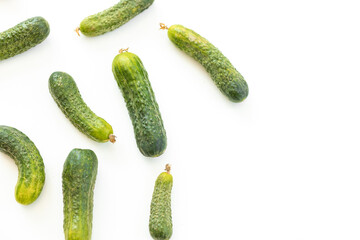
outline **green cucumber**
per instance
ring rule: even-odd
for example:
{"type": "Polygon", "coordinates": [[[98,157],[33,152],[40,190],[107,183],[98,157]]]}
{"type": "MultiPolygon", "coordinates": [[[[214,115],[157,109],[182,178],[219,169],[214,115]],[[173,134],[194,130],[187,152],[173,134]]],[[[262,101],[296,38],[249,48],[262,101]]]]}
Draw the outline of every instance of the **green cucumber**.
{"type": "Polygon", "coordinates": [[[65,115],[73,124],[76,127],[82,132],[92,139],[99,142],[105,142],[109,141],[113,143],[115,142],[115,137],[113,134],[113,130],[110,124],[109,124],[103,119],[97,116],[86,104],[83,100],[76,84],[72,77],[68,74],[63,72],[54,72],[49,79],[49,89],[52,96],[55,101],[59,107],[65,115]]]}
{"type": "Polygon", "coordinates": [[[39,44],[46,39],[50,32],[49,24],[44,18],[40,17],[34,17],[22,22],[15,26],[1,33],[0,34],[0,60],[3,60],[9,58],[26,51],[31,48],[39,44]]]}
{"type": "Polygon", "coordinates": [[[158,105],[155,98],[147,73],[140,58],[133,53],[120,51],[120,53],[114,59],[112,65],[113,74],[122,93],[132,122],[138,148],[144,156],[153,157],[159,156],[165,151],[167,143],[166,133],[163,124],[158,105]]]}
{"type": "Polygon", "coordinates": [[[164,24],[160,24],[161,29],[168,29],[168,38],[180,49],[192,57],[202,65],[210,75],[213,80],[222,93],[226,95],[232,102],[242,102],[248,95],[248,86],[242,75],[241,75],[226,57],[213,45],[207,40],[192,30],[180,25],[172,25],[169,29],[164,24]]]}
{"type": "Polygon", "coordinates": [[[148,8],[155,0],[121,0],[120,2],[113,6],[99,13],[90,16],[84,19],[80,24],[80,26],[77,30],[78,33],[79,29],[84,35],[94,37],[116,29],[130,20],[148,8]]]}
{"type": "Polygon", "coordinates": [[[30,204],[36,200],[40,194],[43,188],[45,180],[45,175],[43,159],[35,145],[24,133],[14,128],[7,126],[0,126],[0,151],[8,155],[14,159],[19,171],[18,179],[15,190],[15,197],[17,202],[26,205],[30,204]]]}
{"type": "Polygon", "coordinates": [[[173,184],[173,178],[170,172],[170,166],[168,163],[166,166],[166,172],[161,173],[156,180],[153,194],[152,199],[150,211],[149,230],[151,235],[153,239],[158,240],[168,240],[171,238],[173,230],[171,211],[171,192],[173,184]]]}
{"type": "Polygon", "coordinates": [[[66,240],[90,240],[92,232],[93,204],[93,196],[96,178],[97,175],[98,161],[97,157],[92,150],[84,149],[73,149],[69,154],[64,164],[62,176],[62,181],[64,210],[64,222],[63,226],[66,240]]]}

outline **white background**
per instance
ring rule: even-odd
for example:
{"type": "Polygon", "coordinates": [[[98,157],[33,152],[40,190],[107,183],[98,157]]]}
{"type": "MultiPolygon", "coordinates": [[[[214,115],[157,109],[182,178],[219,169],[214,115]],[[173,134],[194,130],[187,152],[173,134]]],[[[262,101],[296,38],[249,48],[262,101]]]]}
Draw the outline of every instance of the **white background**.
{"type": "Polygon", "coordinates": [[[46,184],[38,200],[29,206],[22,206],[15,201],[14,188],[17,178],[17,168],[12,159],[0,153],[0,239],[16,240],[20,239],[53,240],[64,239],[63,228],[61,173],[63,164],[69,152],[74,148],[90,148],[98,155],[99,163],[94,202],[93,240],[112,239],[151,239],[148,230],[149,207],[155,180],[167,163],[172,163],[174,180],[172,200],[174,232],[172,240],[227,239],[256,240],[360,240],[360,114],[360,59],[359,2],[348,0],[337,1],[321,0],[246,0],[240,1],[176,0],[158,0],[147,10],[117,30],[95,38],[79,37],[73,31],[83,18],[115,4],[115,0],[64,0],[60,1],[30,0],[0,0],[0,30],[5,30],[30,17],[41,15],[50,22],[51,34],[42,44],[20,55],[0,62],[0,124],[16,127],[30,137],[40,150],[46,166],[46,184]],[[143,157],[137,149],[131,123],[121,94],[111,72],[111,63],[120,48],[128,48],[141,58],[147,70],[160,107],[168,138],[168,148],[161,157],[153,159],[143,157]],[[202,66],[176,48],[169,40],[166,31],[159,31],[159,21],[170,25],[179,23],[196,31],[208,39],[227,56],[247,80],[250,90],[249,96],[243,103],[233,103],[227,100],[215,86],[202,66]],[[113,127],[118,140],[114,146],[110,143],[100,144],[89,139],[72,126],[55,104],[48,91],[48,79],[53,71],[66,71],[75,79],[84,99],[94,112],[108,121],[113,127]]]}

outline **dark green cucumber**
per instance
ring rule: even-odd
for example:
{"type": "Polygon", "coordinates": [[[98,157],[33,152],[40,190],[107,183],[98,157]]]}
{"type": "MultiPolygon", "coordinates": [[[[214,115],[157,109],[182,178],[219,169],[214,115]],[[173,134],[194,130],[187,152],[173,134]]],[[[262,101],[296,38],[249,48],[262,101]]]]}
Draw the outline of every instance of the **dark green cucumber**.
{"type": "Polygon", "coordinates": [[[66,240],[90,240],[92,232],[93,204],[93,195],[97,173],[98,163],[97,157],[92,150],[82,149],[73,149],[68,156],[64,164],[62,176],[63,197],[64,207],[64,222],[63,226],[66,240]]]}
{"type": "Polygon", "coordinates": [[[130,20],[149,7],[155,0],[121,0],[120,2],[113,6],[99,13],[90,16],[84,19],[80,24],[79,30],[86,36],[97,36],[116,29],[130,20]]]}
{"type": "Polygon", "coordinates": [[[173,178],[170,172],[170,166],[168,163],[166,166],[166,172],[161,173],[158,177],[156,181],[151,203],[150,214],[149,227],[150,233],[153,239],[158,240],[168,240],[171,238],[173,230],[171,211],[171,192],[173,184],[173,178]]]}
{"type": "Polygon", "coordinates": [[[31,48],[39,44],[46,39],[50,32],[49,24],[44,18],[40,17],[33,17],[1,33],[0,34],[0,60],[3,60],[9,58],[26,51],[31,48]]]}
{"type": "Polygon", "coordinates": [[[113,134],[113,130],[110,124],[109,124],[103,119],[97,116],[86,104],[83,100],[78,89],[76,84],[72,77],[68,74],[63,72],[55,72],[50,76],[49,83],[49,89],[52,96],[55,101],[59,107],[65,115],[73,124],[77,128],[92,139],[99,142],[106,142],[108,141],[115,142],[115,137],[113,134]]]}
{"type": "Polygon", "coordinates": [[[158,105],[155,98],[147,73],[139,57],[132,53],[126,52],[122,52],[113,59],[112,68],[114,76],[125,100],[130,117],[131,118],[138,147],[142,154],[149,157],[155,157],[160,155],[165,151],[167,143],[166,133],[163,124],[158,105]]]}
{"type": "MultiPolygon", "coordinates": [[[[226,95],[232,102],[242,102],[248,95],[248,86],[242,75],[241,75],[226,57],[213,45],[207,40],[192,30],[180,25],[172,25],[168,30],[168,38],[180,49],[192,57],[204,66],[204,67],[211,76],[213,80],[222,93],[226,95]]],[[[167,27],[161,24],[162,29],[166,29],[167,27]]]]}
{"type": "Polygon", "coordinates": [[[14,159],[19,171],[18,179],[15,190],[15,197],[18,202],[25,205],[30,204],[36,200],[42,191],[45,180],[45,175],[43,159],[35,145],[25,134],[14,128],[6,126],[0,126],[0,150],[14,159]]]}

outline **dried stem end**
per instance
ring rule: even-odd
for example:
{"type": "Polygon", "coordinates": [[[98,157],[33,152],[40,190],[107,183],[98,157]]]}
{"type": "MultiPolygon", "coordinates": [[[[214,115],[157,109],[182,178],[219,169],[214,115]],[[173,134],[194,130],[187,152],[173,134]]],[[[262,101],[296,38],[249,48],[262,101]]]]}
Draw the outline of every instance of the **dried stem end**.
{"type": "Polygon", "coordinates": [[[165,30],[169,29],[164,23],[160,23],[160,28],[161,30],[165,30]]]}
{"type": "Polygon", "coordinates": [[[80,28],[78,27],[75,29],[75,33],[76,32],[79,37],[80,35],[80,28]]]}
{"type": "Polygon", "coordinates": [[[166,164],[165,169],[168,174],[170,174],[171,166],[170,164],[166,164]]]}
{"type": "Polygon", "coordinates": [[[120,49],[119,52],[120,54],[124,52],[128,52],[129,48],[129,47],[125,49],[120,49]]]}
{"type": "Polygon", "coordinates": [[[116,141],[116,136],[112,134],[109,135],[109,140],[111,143],[115,143],[116,141]]]}

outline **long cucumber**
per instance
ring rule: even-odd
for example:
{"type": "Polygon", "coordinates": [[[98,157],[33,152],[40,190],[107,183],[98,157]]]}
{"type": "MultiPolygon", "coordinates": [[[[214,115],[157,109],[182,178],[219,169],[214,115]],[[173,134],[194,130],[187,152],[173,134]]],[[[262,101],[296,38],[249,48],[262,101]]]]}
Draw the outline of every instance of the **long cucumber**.
{"type": "Polygon", "coordinates": [[[150,6],[155,0],[122,0],[110,8],[103,11],[85,18],[80,24],[80,27],[76,29],[78,35],[80,30],[84,35],[91,37],[97,36],[114,30],[118,28],[142,12],[150,6]]]}
{"type": "Polygon", "coordinates": [[[112,126],[108,123],[102,118],[97,116],[87,105],[83,100],[76,84],[73,78],[69,74],[62,72],[54,72],[49,79],[49,89],[52,96],[58,106],[65,115],[73,124],[77,128],[82,132],[92,139],[99,142],[105,142],[109,141],[113,143],[116,141],[113,131],[112,126]]]}
{"type": "Polygon", "coordinates": [[[247,83],[244,78],[224,55],[213,45],[206,39],[194,31],[181,25],[173,25],[169,28],[164,24],[160,24],[161,29],[168,29],[168,37],[178,48],[192,57],[202,65],[210,75],[212,79],[223,94],[227,96],[232,102],[242,102],[248,95],[248,91],[249,91],[247,83]]]}
{"type": "Polygon", "coordinates": [[[167,139],[165,130],[157,102],[149,80],[147,72],[144,67],[142,62],[138,56],[129,52],[123,51],[115,57],[112,64],[112,68],[114,76],[125,100],[126,104],[133,126],[137,145],[142,154],[149,157],[156,157],[160,155],[165,151],[167,144],[167,139]]]}
{"type": "Polygon", "coordinates": [[[34,17],[22,22],[11,28],[1,33],[0,34],[0,61],[14,56],[18,54],[22,53],[39,44],[46,39],[50,32],[49,24],[44,18],[40,17],[34,17]]]}

